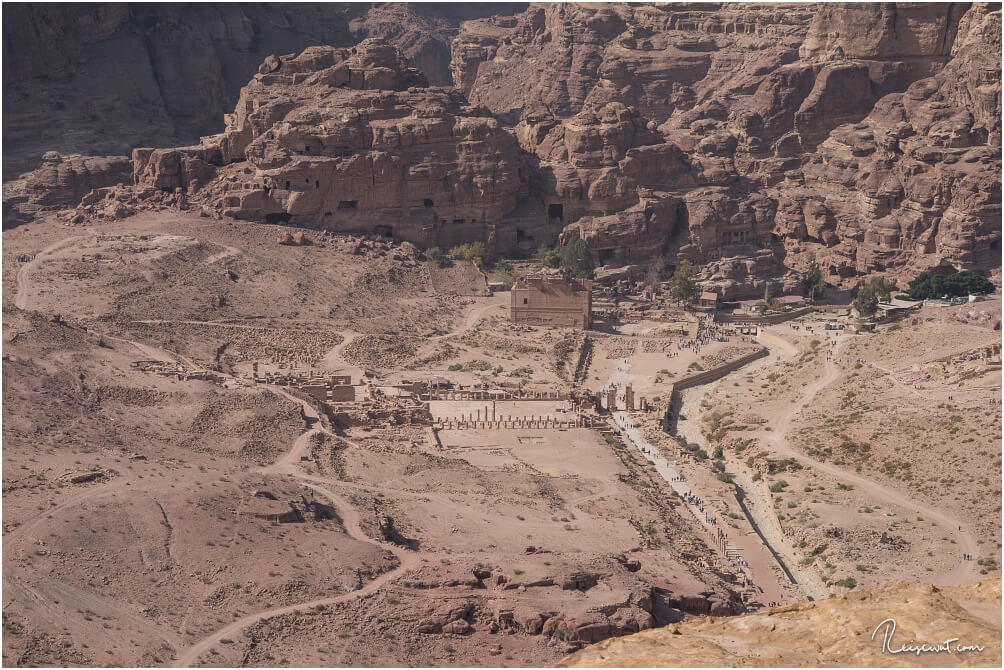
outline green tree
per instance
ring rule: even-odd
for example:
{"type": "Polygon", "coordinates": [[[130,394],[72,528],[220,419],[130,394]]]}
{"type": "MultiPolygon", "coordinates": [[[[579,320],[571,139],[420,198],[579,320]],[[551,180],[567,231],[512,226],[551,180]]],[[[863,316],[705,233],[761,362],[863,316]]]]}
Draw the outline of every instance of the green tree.
{"type": "Polygon", "coordinates": [[[869,285],[877,299],[884,301],[890,301],[892,290],[896,290],[895,284],[891,282],[884,277],[880,276],[870,278],[869,285]]]}
{"type": "Polygon", "coordinates": [[[560,247],[552,250],[541,249],[538,255],[538,257],[544,266],[552,268],[559,268],[561,264],[561,256],[560,247]]]}
{"type": "Polygon", "coordinates": [[[689,261],[683,260],[677,265],[670,283],[670,294],[677,300],[683,303],[688,303],[693,301],[699,294],[699,289],[694,278],[696,274],[696,269],[689,261]]]}
{"type": "Polygon", "coordinates": [[[594,262],[592,253],[585,242],[577,237],[572,237],[564,246],[559,248],[560,266],[569,276],[576,278],[594,278],[594,262]]]}
{"type": "Polygon", "coordinates": [[[459,260],[467,260],[473,262],[479,266],[484,265],[486,254],[485,245],[481,242],[474,242],[472,243],[467,243],[451,248],[448,254],[450,259],[459,260]]]}
{"type": "Polygon", "coordinates": [[[879,301],[874,289],[869,282],[859,285],[852,305],[861,317],[869,317],[875,314],[879,301]]]}
{"type": "Polygon", "coordinates": [[[815,254],[811,252],[808,255],[808,267],[803,281],[803,285],[806,295],[811,302],[822,296],[825,288],[825,282],[822,275],[821,269],[816,260],[815,254]]]}
{"type": "Polygon", "coordinates": [[[949,275],[934,275],[923,273],[909,283],[909,293],[910,297],[917,300],[931,298],[939,298],[945,295],[952,297],[962,296],[974,293],[991,293],[995,290],[993,284],[983,276],[971,271],[964,271],[949,275]]]}
{"type": "Polygon", "coordinates": [[[494,273],[499,280],[511,287],[515,282],[519,276],[518,270],[509,262],[503,260],[496,263],[494,267],[494,273]]]}

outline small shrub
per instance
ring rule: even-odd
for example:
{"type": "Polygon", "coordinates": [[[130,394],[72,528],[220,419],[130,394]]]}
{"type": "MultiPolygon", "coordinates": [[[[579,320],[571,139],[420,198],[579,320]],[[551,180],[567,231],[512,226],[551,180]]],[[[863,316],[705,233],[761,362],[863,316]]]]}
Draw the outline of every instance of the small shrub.
{"type": "Polygon", "coordinates": [[[486,251],[484,244],[480,242],[467,243],[451,248],[448,254],[449,258],[456,260],[465,260],[470,261],[481,267],[485,263],[486,251]]]}
{"type": "Polygon", "coordinates": [[[441,268],[447,267],[452,264],[451,260],[439,247],[433,247],[425,251],[426,258],[441,268]]]}

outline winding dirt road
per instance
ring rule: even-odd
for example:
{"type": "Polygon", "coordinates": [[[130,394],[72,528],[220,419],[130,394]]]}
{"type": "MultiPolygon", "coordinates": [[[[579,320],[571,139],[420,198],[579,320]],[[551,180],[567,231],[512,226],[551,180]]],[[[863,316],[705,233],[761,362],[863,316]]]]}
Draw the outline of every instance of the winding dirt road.
{"type": "Polygon", "coordinates": [[[765,435],[765,440],[780,455],[796,459],[805,466],[825,473],[843,483],[850,484],[870,497],[883,503],[910,510],[932,520],[955,537],[960,558],[953,567],[933,578],[932,582],[939,585],[955,585],[979,579],[978,566],[975,562],[961,560],[961,553],[977,553],[978,547],[974,536],[966,530],[959,520],[936,508],[924,504],[892,489],[888,485],[877,482],[829,463],[817,460],[792,448],[787,439],[795,416],[815,399],[817,395],[840,378],[843,373],[834,361],[847,340],[841,338],[836,345],[831,356],[825,361],[825,372],[821,377],[807,386],[798,401],[776,417],[772,432],[765,435]]]}
{"type": "Polygon", "coordinates": [[[16,274],[17,288],[14,302],[16,307],[23,310],[31,309],[31,298],[29,294],[30,274],[35,264],[47,257],[53,256],[56,252],[77,241],[95,238],[96,234],[76,236],[64,238],[50,245],[37,253],[31,261],[20,266],[16,274]]]}
{"type": "MultiPolygon", "coordinates": [[[[315,478],[303,475],[295,465],[312,435],[319,433],[335,436],[325,427],[319,426],[309,429],[297,437],[290,449],[272,465],[259,469],[263,474],[277,474],[296,479],[328,500],[334,506],[346,532],[352,539],[370,544],[393,553],[400,563],[397,567],[380,575],[357,590],[340,596],[328,597],[265,610],[238,619],[185,649],[176,659],[178,667],[190,667],[224,638],[234,637],[248,627],[260,621],[276,616],[306,610],[320,605],[328,606],[357,599],[372,593],[417,567],[421,561],[422,554],[407,550],[392,544],[370,538],[361,529],[359,512],[342,497],[317,483],[315,478]]],[[[320,418],[307,403],[298,400],[309,423],[312,419],[320,422],[320,418]]]]}

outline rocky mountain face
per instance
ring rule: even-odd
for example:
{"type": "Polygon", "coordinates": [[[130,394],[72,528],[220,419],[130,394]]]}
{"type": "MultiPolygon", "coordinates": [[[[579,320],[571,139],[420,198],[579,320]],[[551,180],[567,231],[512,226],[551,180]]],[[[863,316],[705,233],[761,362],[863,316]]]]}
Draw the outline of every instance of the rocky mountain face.
{"type": "Polygon", "coordinates": [[[185,5],[112,3],[102,4],[21,4],[4,7],[3,76],[4,181],[36,166],[43,152],[128,155],[136,146],[168,146],[196,142],[199,136],[220,131],[224,114],[232,110],[240,91],[268,54],[298,52],[311,45],[351,46],[368,37],[383,37],[398,45],[436,85],[450,85],[450,43],[463,20],[523,10],[526,4],[484,3],[449,5],[350,3],[213,3],[185,5]]]}
{"type": "Polygon", "coordinates": [[[854,591],[834,599],[793,604],[761,613],[686,622],[599,642],[564,659],[557,667],[810,667],[824,665],[839,667],[999,667],[1001,660],[1001,580],[995,577],[976,584],[946,587],[895,581],[865,592],[854,591]],[[948,651],[929,653],[888,653],[909,645],[934,647],[954,638],[948,651]]]}
{"type": "MultiPolygon", "coordinates": [[[[313,47],[294,57],[269,57],[242,93],[223,134],[204,138],[199,146],[176,149],[136,149],[133,159],[138,187],[172,192],[182,188],[190,199],[218,213],[238,219],[285,222],[340,231],[366,230],[428,246],[457,244],[493,236],[496,223],[513,214],[528,187],[517,142],[486,109],[470,105],[458,89],[429,86],[426,76],[409,65],[401,50],[382,39],[372,37],[351,48],[313,47]]],[[[515,246],[515,239],[494,241],[493,246],[515,246]]]]}
{"type": "MultiPolygon", "coordinates": [[[[1001,265],[1000,9],[988,4],[707,5],[550,4],[506,9],[411,9],[399,6],[299,8],[208,6],[172,17],[99,7],[74,17],[108,39],[85,43],[74,31],[59,32],[31,12],[26,20],[44,39],[60,41],[60,52],[35,59],[19,53],[12,88],[19,95],[29,82],[150,22],[149,31],[191,40],[216,29],[205,41],[218,45],[249,25],[250,39],[237,61],[255,58],[260,71],[242,90],[222,133],[183,150],[141,149],[133,153],[137,189],[157,201],[156,191],[184,189],[185,202],[213,215],[382,233],[429,246],[481,240],[497,251],[534,249],[576,235],[585,239],[602,264],[644,263],[657,255],[701,264],[703,280],[729,297],[795,289],[808,252],[813,252],[835,284],[877,272],[905,278],[926,269],[992,269],[1001,265]],[[260,57],[264,45],[296,41],[298,55],[260,57]]],[[[194,63],[222,61],[194,49],[143,80],[161,91],[144,127],[156,135],[162,118],[165,139],[213,126],[206,118],[227,101],[234,65],[193,76],[194,63]]],[[[13,115],[15,148],[36,122],[13,115]]],[[[87,148],[103,154],[99,132],[87,148]]],[[[40,136],[22,145],[42,148],[40,136]]],[[[121,142],[136,146],[126,131],[121,142]]]]}

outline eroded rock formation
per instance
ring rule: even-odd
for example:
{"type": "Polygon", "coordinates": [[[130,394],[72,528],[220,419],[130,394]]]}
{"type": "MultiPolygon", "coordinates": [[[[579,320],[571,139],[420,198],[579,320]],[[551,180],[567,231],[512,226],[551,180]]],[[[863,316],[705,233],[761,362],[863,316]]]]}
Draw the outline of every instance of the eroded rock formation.
{"type": "MultiPolygon", "coordinates": [[[[671,266],[684,258],[703,266],[702,279],[728,295],[759,295],[771,278],[793,288],[808,251],[818,257],[830,281],[851,285],[862,274],[878,272],[905,279],[929,268],[989,270],[1001,264],[1000,8],[962,3],[807,5],[531,5],[522,12],[487,17],[469,9],[463,23],[429,8],[420,17],[399,6],[376,7],[342,18],[356,35],[382,35],[351,48],[311,47],[294,56],[267,56],[225,120],[225,131],[189,148],[134,150],[136,190],[141,201],[195,207],[214,215],[388,235],[430,247],[480,240],[496,251],[536,249],[576,234],[587,241],[601,264],[642,263],[664,254],[671,266]],[[456,88],[428,85],[445,83],[447,69],[456,88]],[[442,44],[452,38],[447,68],[442,44]]],[[[135,23],[137,16],[101,10],[89,15],[98,34],[118,35],[122,21],[135,23]]],[[[216,84],[207,83],[200,97],[217,105],[216,84]]],[[[59,63],[85,47],[70,40],[59,63]]],[[[192,128],[185,111],[166,115],[192,128]]],[[[171,104],[191,107],[182,95],[171,104]]],[[[341,33],[328,42],[346,43],[341,33]]]]}
{"type": "Polygon", "coordinates": [[[482,20],[465,23],[454,43],[454,79],[470,96],[503,116],[524,109],[517,131],[523,148],[539,157],[546,194],[563,205],[568,234],[586,237],[602,261],[624,262],[660,252],[706,265],[704,278],[731,295],[738,288],[760,294],[766,276],[788,275],[807,250],[820,255],[832,281],[877,271],[906,277],[932,267],[987,270],[1000,263],[1000,11],[985,5],[939,3],[919,5],[827,5],[817,11],[812,6],[691,8],[615,5],[533,5],[516,20],[482,20]],[[676,224],[651,228],[651,216],[640,217],[643,195],[659,196],[682,200],[676,217],[688,230],[682,242],[676,224]],[[625,151],[655,157],[632,175],[624,160],[625,151]],[[631,126],[613,121],[612,105],[626,105],[636,117],[631,126]]]}
{"type": "Polygon", "coordinates": [[[38,168],[4,185],[3,201],[4,207],[4,227],[23,221],[29,221],[42,211],[76,207],[87,194],[96,189],[132,182],[132,164],[126,156],[96,157],[62,156],[55,152],[46,152],[38,168]]]}
{"type": "Polygon", "coordinates": [[[438,85],[450,84],[450,42],[464,20],[526,9],[523,3],[468,3],[452,5],[381,3],[205,3],[182,5],[133,3],[57,4],[26,3],[8,7],[4,13],[3,72],[4,180],[35,168],[44,151],[55,150],[62,154],[128,154],[136,146],[170,146],[195,142],[199,136],[221,130],[223,114],[232,109],[241,89],[268,54],[298,52],[311,45],[351,46],[367,37],[383,37],[397,46],[438,85]]]}
{"type": "Polygon", "coordinates": [[[953,637],[952,653],[940,653],[938,662],[952,667],[999,666],[1001,657],[999,612],[1001,600],[1001,581],[998,576],[976,584],[945,587],[894,581],[865,592],[855,592],[822,601],[798,603],[774,609],[767,613],[752,613],[725,619],[712,618],[681,623],[624,637],[609,639],[584,649],[564,659],[557,667],[614,667],[717,666],[728,667],[815,666],[823,663],[836,666],[883,666],[891,663],[888,649],[897,650],[903,645],[927,643],[933,646],[953,637]],[[813,639],[812,645],[787,644],[780,646],[771,643],[778,640],[793,641],[801,639],[813,639]],[[881,625],[886,617],[894,622],[892,630],[881,625]],[[959,645],[978,647],[982,650],[961,651],[959,645]],[[890,643],[882,644],[887,635],[890,643]]]}
{"type": "MultiPolygon", "coordinates": [[[[207,203],[233,218],[284,222],[339,231],[373,232],[429,246],[448,245],[505,234],[496,230],[497,224],[512,216],[527,193],[527,180],[517,142],[486,109],[470,105],[458,89],[429,86],[425,75],[410,66],[400,50],[384,40],[371,38],[352,48],[312,47],[296,56],[269,56],[244,90],[222,134],[205,138],[201,145],[176,149],[137,149],[133,155],[137,187],[164,190],[185,189],[193,202],[207,203]]],[[[514,245],[515,239],[499,240],[495,246],[514,245]]]]}

